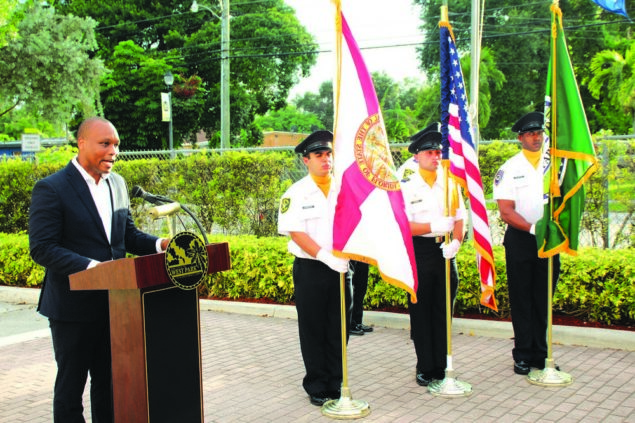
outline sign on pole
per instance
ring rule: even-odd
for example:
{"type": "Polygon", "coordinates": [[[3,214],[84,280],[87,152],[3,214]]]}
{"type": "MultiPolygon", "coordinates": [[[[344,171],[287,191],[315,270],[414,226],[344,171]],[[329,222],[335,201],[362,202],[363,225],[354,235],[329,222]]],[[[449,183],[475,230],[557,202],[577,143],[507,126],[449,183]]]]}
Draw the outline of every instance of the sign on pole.
{"type": "Polygon", "coordinates": [[[170,94],[168,93],[161,93],[162,117],[162,121],[165,122],[169,122],[171,117],[170,108],[171,108],[170,99],[170,94]]]}
{"type": "Polygon", "coordinates": [[[22,147],[22,152],[36,152],[40,151],[41,146],[40,139],[40,134],[22,134],[22,144],[21,149],[22,147]]]}

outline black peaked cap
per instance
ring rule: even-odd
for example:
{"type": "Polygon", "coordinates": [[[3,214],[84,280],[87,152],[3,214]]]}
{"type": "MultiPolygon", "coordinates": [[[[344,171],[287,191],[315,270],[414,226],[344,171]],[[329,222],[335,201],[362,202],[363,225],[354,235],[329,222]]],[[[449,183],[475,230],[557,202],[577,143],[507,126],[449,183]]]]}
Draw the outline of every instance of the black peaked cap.
{"type": "Polygon", "coordinates": [[[323,151],[332,151],[333,132],[326,130],[319,130],[312,133],[308,136],[299,144],[295,148],[295,153],[300,154],[304,156],[312,152],[323,151]]]}
{"type": "Polygon", "coordinates": [[[440,150],[442,145],[442,135],[440,131],[440,122],[435,122],[410,137],[411,143],[408,148],[408,151],[413,154],[416,154],[421,151],[428,150],[440,150]]]}
{"type": "Polygon", "coordinates": [[[527,114],[523,116],[512,126],[511,131],[520,134],[531,131],[539,130],[543,130],[544,121],[544,117],[543,113],[534,111],[527,114]]]}

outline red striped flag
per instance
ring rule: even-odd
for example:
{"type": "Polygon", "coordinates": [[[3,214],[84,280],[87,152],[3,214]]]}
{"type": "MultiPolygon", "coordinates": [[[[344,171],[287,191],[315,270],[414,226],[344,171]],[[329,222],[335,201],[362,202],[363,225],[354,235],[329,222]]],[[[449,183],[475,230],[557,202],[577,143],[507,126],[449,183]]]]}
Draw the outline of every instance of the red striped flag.
{"type": "Polygon", "coordinates": [[[335,126],[334,131],[334,182],[340,185],[334,220],[333,239],[333,249],[335,254],[376,265],[384,280],[405,290],[410,293],[412,302],[416,302],[417,279],[412,238],[405,210],[405,205],[396,171],[389,148],[385,127],[373,83],[356,42],[341,11],[340,0],[333,0],[336,7],[336,31],[337,71],[334,83],[335,126]]]}
{"type": "Polygon", "coordinates": [[[468,104],[463,76],[453,34],[449,22],[440,22],[441,72],[441,122],[443,138],[443,160],[450,160],[450,172],[458,183],[469,193],[470,212],[472,221],[477,264],[481,282],[481,304],[497,311],[494,293],[496,275],[495,271],[491,237],[476,149],[473,142],[472,133],[468,116],[468,104]]]}

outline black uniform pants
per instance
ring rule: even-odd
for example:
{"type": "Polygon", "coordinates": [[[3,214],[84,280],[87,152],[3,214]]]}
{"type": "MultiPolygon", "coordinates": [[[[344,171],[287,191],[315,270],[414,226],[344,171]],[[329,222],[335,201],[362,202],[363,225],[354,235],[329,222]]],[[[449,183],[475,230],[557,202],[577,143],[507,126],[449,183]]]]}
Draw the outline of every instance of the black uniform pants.
{"type": "Polygon", "coordinates": [[[352,316],[351,320],[352,324],[359,324],[363,323],[363,304],[368,285],[369,266],[367,263],[356,261],[351,261],[353,272],[352,280],[353,294],[352,316]]]}
{"type": "MultiPolygon", "coordinates": [[[[442,380],[447,362],[447,345],[446,286],[445,263],[439,243],[435,239],[416,236],[413,240],[418,279],[417,298],[418,302],[414,304],[409,300],[409,310],[411,326],[411,336],[414,343],[417,360],[416,371],[442,380]]],[[[450,272],[450,302],[453,306],[458,286],[458,277],[455,260],[452,258],[450,272]]]]}
{"type": "Polygon", "coordinates": [[[82,398],[88,375],[90,373],[91,420],[96,423],[111,423],[113,419],[113,408],[110,343],[109,322],[67,322],[49,319],[55,358],[57,365],[57,373],[54,387],[53,410],[55,423],[84,423],[82,398]]]}
{"type": "MultiPolygon", "coordinates": [[[[298,320],[300,346],[306,372],[303,382],[304,389],[310,395],[317,395],[321,393],[338,391],[341,386],[343,374],[342,364],[340,280],[340,273],[336,272],[320,261],[300,258],[295,258],[293,268],[294,291],[298,320]]],[[[348,272],[345,281],[346,335],[348,340],[348,327],[350,322],[351,304],[351,289],[350,272],[348,272]]]]}
{"type": "MultiPolygon", "coordinates": [[[[522,361],[542,363],[547,356],[548,347],[546,342],[548,293],[548,259],[539,258],[537,254],[537,245],[535,236],[508,226],[504,239],[509,296],[514,334],[514,346],[512,354],[515,361],[522,361]]],[[[557,254],[553,259],[553,287],[554,293],[560,270],[560,258],[557,254]]]]}

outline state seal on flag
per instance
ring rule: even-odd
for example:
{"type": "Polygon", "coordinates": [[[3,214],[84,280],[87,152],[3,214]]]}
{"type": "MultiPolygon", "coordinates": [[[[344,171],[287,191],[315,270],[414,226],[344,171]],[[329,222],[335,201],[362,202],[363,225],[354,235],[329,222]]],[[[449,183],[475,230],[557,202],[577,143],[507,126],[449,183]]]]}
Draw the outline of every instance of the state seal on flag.
{"type": "Polygon", "coordinates": [[[378,188],[388,191],[396,191],[400,189],[399,181],[395,171],[392,156],[388,147],[388,142],[384,127],[378,114],[373,114],[365,119],[359,127],[355,137],[354,149],[355,159],[362,174],[369,182],[378,188]]]}

